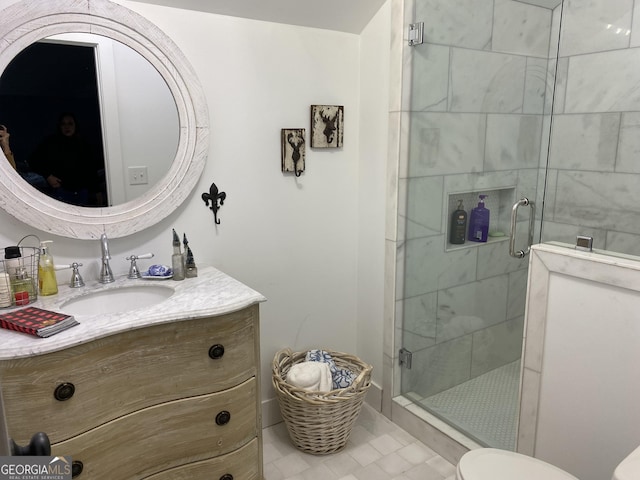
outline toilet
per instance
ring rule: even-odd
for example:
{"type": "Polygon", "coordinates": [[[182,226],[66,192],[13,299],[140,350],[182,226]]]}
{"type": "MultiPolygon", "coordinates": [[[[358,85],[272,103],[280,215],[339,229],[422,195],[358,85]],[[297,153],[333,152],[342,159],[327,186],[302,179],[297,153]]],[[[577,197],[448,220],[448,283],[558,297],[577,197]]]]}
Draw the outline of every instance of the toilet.
{"type": "MultiPolygon", "coordinates": [[[[463,455],[458,464],[456,474],[456,480],[578,480],[576,477],[544,461],[525,455],[509,451],[491,448],[483,448],[472,450],[463,455]]],[[[638,447],[620,463],[613,474],[612,480],[640,480],[640,447],[638,447]]]]}

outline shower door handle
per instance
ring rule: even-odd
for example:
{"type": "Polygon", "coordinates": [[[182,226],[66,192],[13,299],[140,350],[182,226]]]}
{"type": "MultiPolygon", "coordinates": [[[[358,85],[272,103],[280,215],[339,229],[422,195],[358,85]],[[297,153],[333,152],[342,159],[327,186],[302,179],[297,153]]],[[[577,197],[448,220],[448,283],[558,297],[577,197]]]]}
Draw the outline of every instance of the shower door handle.
{"type": "Polygon", "coordinates": [[[535,203],[524,197],[513,205],[511,216],[511,224],[510,233],[509,252],[510,256],[517,258],[523,258],[529,253],[531,245],[533,244],[533,240],[535,225],[535,203]],[[522,206],[527,206],[531,207],[530,216],[528,238],[528,242],[526,250],[515,250],[516,229],[518,208],[522,206]]]}

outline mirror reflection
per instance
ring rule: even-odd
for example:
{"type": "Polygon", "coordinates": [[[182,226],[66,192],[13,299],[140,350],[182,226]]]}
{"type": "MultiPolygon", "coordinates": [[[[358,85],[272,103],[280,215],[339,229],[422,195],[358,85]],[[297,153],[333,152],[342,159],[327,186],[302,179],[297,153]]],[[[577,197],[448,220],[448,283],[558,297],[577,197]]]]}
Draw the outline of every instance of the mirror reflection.
{"type": "Polygon", "coordinates": [[[25,181],[48,196],[69,204],[91,207],[113,206],[129,201],[144,193],[167,173],[175,157],[179,140],[179,125],[176,104],[164,80],[148,61],[132,49],[112,39],[92,34],[63,34],[42,40],[27,47],[7,66],[0,79],[0,146],[25,181]]]}

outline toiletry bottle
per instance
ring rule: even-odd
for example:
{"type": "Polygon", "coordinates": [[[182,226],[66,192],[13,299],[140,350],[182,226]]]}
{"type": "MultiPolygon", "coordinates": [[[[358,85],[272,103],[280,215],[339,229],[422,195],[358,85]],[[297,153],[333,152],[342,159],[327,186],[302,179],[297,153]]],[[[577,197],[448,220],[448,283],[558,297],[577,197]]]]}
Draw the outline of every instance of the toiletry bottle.
{"type": "Polygon", "coordinates": [[[467,226],[467,214],[464,208],[462,199],[460,199],[456,210],[451,214],[450,233],[450,244],[464,244],[465,242],[467,226]]]}
{"type": "Polygon", "coordinates": [[[188,273],[187,263],[188,257],[188,252],[189,248],[188,245],[188,241],[185,233],[183,233],[183,249],[182,251],[184,268],[185,274],[185,278],[190,278],[190,276],[188,273]]]}
{"type": "Polygon", "coordinates": [[[54,243],[51,241],[42,241],[40,244],[40,256],[38,270],[39,293],[43,296],[48,296],[58,294],[58,289],[53,257],[50,252],[50,248],[49,244],[54,243]]]}
{"type": "Polygon", "coordinates": [[[172,262],[173,280],[185,280],[185,264],[184,257],[181,251],[180,246],[180,241],[177,234],[173,228],[173,249],[172,262]]]}
{"type": "Polygon", "coordinates": [[[9,274],[13,279],[17,274],[18,270],[22,267],[22,260],[21,251],[19,246],[9,246],[4,249],[5,253],[4,254],[5,261],[4,262],[4,267],[5,273],[9,274]]]}
{"type": "Polygon", "coordinates": [[[185,274],[186,278],[192,278],[197,277],[198,273],[197,269],[191,249],[187,245],[186,250],[186,255],[185,274]]]}
{"type": "Polygon", "coordinates": [[[24,267],[20,246],[11,246],[5,248],[5,270],[9,277],[10,291],[10,297],[14,305],[25,305],[36,299],[33,281],[29,276],[27,271],[24,267]]]}
{"type": "Polygon", "coordinates": [[[10,278],[9,274],[4,272],[0,272],[0,307],[4,308],[12,306],[12,294],[11,287],[10,278]]]}
{"type": "Polygon", "coordinates": [[[473,208],[470,216],[469,225],[469,234],[468,236],[469,240],[477,242],[487,242],[490,217],[490,213],[489,209],[485,208],[484,200],[488,195],[479,195],[480,200],[477,207],[473,208]]]}
{"type": "Polygon", "coordinates": [[[37,299],[36,289],[34,279],[30,277],[26,268],[20,266],[15,278],[11,281],[11,285],[16,306],[17,305],[26,305],[37,299]]]}

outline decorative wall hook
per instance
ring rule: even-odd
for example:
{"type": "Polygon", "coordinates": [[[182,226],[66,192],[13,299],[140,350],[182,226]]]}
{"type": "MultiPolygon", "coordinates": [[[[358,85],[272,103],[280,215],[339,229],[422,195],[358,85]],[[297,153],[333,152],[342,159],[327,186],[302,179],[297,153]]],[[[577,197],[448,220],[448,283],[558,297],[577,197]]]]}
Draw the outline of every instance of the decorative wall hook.
{"type": "Polygon", "coordinates": [[[282,172],[293,172],[297,178],[305,171],[305,129],[281,129],[281,168],[282,172]]]}
{"type": "Polygon", "coordinates": [[[217,216],[217,212],[222,205],[223,205],[226,198],[226,192],[220,192],[215,184],[216,183],[212,183],[209,190],[209,193],[203,193],[201,197],[205,203],[205,205],[210,208],[213,212],[214,216],[214,221],[217,225],[221,223],[217,216]],[[209,207],[209,201],[211,201],[211,206],[209,207]]]}

